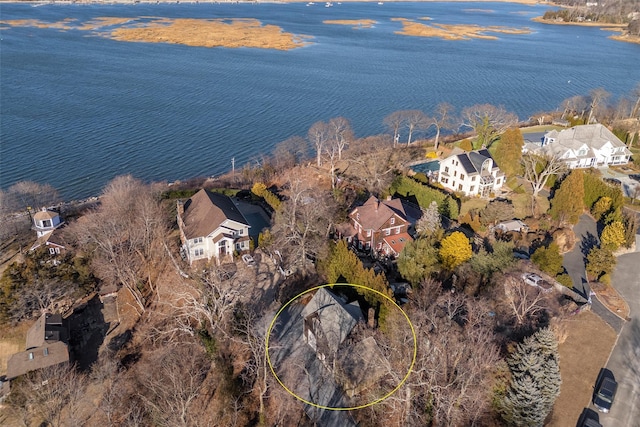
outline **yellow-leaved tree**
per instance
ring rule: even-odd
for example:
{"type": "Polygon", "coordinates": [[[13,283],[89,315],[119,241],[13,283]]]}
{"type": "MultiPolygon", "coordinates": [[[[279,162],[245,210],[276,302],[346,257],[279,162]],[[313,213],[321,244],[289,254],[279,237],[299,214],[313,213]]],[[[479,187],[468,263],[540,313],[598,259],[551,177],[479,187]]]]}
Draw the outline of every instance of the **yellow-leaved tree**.
{"type": "Polygon", "coordinates": [[[471,258],[472,254],[472,248],[469,239],[461,232],[457,231],[452,233],[442,240],[439,254],[443,267],[452,270],[459,265],[471,258]]]}
{"type": "Polygon", "coordinates": [[[601,247],[606,249],[615,250],[625,243],[625,229],[623,223],[619,221],[615,221],[603,228],[601,236],[601,247]]]}

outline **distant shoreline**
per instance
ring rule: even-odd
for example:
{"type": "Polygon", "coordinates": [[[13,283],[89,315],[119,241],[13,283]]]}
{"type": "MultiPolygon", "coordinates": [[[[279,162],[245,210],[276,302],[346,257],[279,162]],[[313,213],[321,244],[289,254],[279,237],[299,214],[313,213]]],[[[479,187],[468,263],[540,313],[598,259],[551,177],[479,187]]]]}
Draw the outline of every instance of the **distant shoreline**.
{"type": "MultiPolygon", "coordinates": [[[[137,4],[176,3],[191,4],[208,3],[213,4],[217,3],[232,4],[256,4],[263,3],[267,4],[306,3],[310,2],[307,0],[103,0],[78,0],[74,1],[68,0],[53,0],[49,1],[33,0],[0,0],[0,4],[55,4],[59,5],[84,4],[137,4]]],[[[386,0],[382,1],[372,0],[339,0],[332,3],[367,3],[402,2],[415,3],[426,2],[449,3],[453,2],[484,3],[515,3],[529,5],[539,5],[558,6],[551,2],[532,0],[386,0]]],[[[324,1],[314,1],[318,4],[325,3],[324,1]]]]}

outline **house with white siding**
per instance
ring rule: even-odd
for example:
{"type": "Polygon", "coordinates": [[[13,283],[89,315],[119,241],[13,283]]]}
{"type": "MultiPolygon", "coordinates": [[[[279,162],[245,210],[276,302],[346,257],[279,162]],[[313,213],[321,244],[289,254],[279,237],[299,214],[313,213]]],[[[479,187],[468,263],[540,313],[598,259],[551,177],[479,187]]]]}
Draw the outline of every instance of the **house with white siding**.
{"type": "Polygon", "coordinates": [[[590,124],[577,126],[559,131],[553,130],[545,134],[540,142],[530,142],[524,145],[523,152],[531,152],[549,156],[560,157],[570,169],[595,167],[626,164],[630,161],[631,152],[621,140],[614,135],[611,131],[601,124],[590,124]]]}
{"type": "Polygon", "coordinates": [[[462,193],[468,196],[472,196],[489,197],[497,192],[503,185],[506,178],[504,172],[501,171],[488,150],[483,148],[483,149],[466,152],[459,149],[454,150],[451,155],[440,162],[438,181],[446,188],[453,191],[462,193]]]}
{"type": "Polygon", "coordinates": [[[177,221],[180,231],[182,246],[181,250],[184,257],[191,263],[198,260],[210,260],[214,258],[218,263],[231,258],[234,252],[241,252],[250,250],[249,224],[232,199],[225,195],[211,192],[205,189],[201,189],[184,203],[178,201],[178,210],[177,221]]]}

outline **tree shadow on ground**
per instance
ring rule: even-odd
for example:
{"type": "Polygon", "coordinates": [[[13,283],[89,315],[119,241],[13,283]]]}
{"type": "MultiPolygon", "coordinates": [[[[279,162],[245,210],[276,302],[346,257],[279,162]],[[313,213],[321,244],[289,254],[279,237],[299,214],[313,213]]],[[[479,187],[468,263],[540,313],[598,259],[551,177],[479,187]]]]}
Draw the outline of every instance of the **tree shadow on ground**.
{"type": "Polygon", "coordinates": [[[72,358],[76,363],[79,369],[84,371],[88,370],[98,357],[98,352],[109,328],[109,323],[105,322],[102,310],[102,303],[97,295],[83,305],[75,309],[68,319],[70,331],[70,336],[69,345],[72,358]]]}
{"type": "Polygon", "coordinates": [[[588,232],[587,233],[582,239],[581,244],[581,251],[583,255],[585,258],[594,247],[598,246],[599,242],[597,236],[594,236],[592,233],[588,232]]]}

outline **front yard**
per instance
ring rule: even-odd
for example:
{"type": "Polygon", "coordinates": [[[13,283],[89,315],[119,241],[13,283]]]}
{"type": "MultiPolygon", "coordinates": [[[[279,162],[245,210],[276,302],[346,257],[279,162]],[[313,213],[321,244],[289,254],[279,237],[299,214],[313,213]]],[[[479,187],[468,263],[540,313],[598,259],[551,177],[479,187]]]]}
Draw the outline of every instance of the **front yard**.
{"type": "Polygon", "coordinates": [[[547,425],[551,427],[557,427],[574,426],[584,407],[588,407],[593,391],[593,387],[599,371],[606,363],[616,340],[616,335],[613,329],[609,326],[598,316],[590,311],[585,311],[577,315],[563,320],[560,327],[562,336],[559,343],[560,367],[562,381],[561,390],[547,425]]]}

